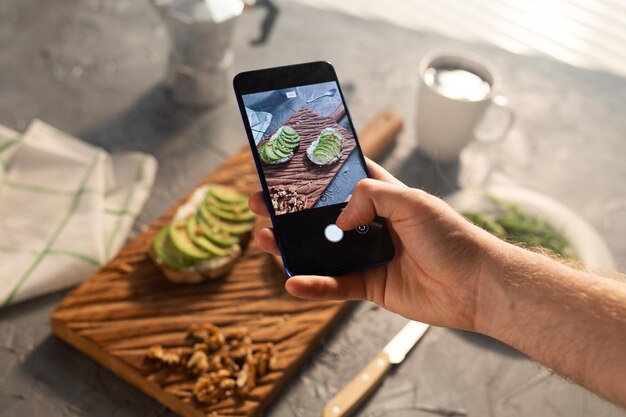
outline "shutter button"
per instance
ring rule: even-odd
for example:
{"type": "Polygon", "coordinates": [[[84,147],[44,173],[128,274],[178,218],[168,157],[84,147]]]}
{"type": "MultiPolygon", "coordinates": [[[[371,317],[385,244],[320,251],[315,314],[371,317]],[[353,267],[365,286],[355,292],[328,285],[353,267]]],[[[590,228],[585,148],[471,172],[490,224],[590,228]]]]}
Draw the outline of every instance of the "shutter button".
{"type": "Polygon", "coordinates": [[[344,233],[339,227],[334,224],[329,224],[324,230],[324,234],[327,240],[331,242],[336,243],[342,240],[344,233]]]}

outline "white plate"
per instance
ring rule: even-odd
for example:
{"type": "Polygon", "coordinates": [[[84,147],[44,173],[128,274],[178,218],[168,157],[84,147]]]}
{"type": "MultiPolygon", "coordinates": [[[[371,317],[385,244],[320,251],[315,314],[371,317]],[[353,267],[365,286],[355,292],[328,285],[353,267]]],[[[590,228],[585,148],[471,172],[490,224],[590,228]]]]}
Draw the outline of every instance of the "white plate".
{"type": "Polygon", "coordinates": [[[526,213],[543,218],[553,227],[561,232],[569,241],[573,250],[579,257],[588,270],[598,273],[612,271],[616,269],[615,261],[606,243],[593,227],[573,211],[549,197],[542,194],[518,187],[508,186],[492,186],[482,189],[463,189],[447,197],[446,200],[457,212],[476,211],[487,213],[494,212],[497,208],[484,195],[489,194],[501,200],[515,204],[526,213]]]}

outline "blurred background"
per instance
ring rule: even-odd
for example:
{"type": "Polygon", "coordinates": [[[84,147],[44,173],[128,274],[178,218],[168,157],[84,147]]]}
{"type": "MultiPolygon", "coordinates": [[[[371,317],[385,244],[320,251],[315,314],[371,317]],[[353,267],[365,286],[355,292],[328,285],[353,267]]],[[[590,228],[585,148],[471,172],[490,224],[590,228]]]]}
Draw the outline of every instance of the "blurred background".
{"type": "MultiPolygon", "coordinates": [[[[260,0],[238,13],[224,17],[219,30],[183,40],[221,53],[207,75],[205,103],[192,103],[201,87],[172,87],[173,79],[196,80],[198,73],[172,70],[182,60],[170,46],[174,37],[186,32],[168,24],[163,11],[167,1],[131,0],[4,0],[0,1],[0,124],[23,133],[36,118],[107,152],[139,151],[154,156],[159,165],[151,192],[136,219],[129,237],[147,226],[212,170],[248,143],[230,84],[233,75],[241,71],[315,60],[330,60],[337,70],[357,131],[382,109],[390,109],[405,122],[396,142],[378,161],[407,184],[446,197],[468,188],[504,187],[526,190],[558,203],[557,218],[563,206],[602,243],[590,250],[621,272],[626,272],[626,116],[626,3],[616,0],[493,1],[417,0],[392,1],[260,0]],[[419,65],[425,55],[442,50],[476,54],[491,63],[501,77],[500,91],[515,114],[515,121],[502,140],[491,143],[468,142],[457,159],[447,163],[423,155],[417,132],[419,65]]],[[[526,416],[626,416],[625,412],[581,388],[551,374],[512,349],[486,337],[454,330],[434,329],[361,410],[359,415],[526,416]]],[[[52,336],[48,323],[50,312],[69,291],[62,290],[0,310],[0,416],[137,416],[172,416],[170,411],[52,336]]],[[[339,323],[266,413],[272,416],[313,416],[402,326],[405,320],[368,304],[359,304],[339,323]]],[[[488,109],[483,125],[501,131],[502,115],[488,109]]],[[[544,207],[535,197],[530,207],[544,207]]]]}

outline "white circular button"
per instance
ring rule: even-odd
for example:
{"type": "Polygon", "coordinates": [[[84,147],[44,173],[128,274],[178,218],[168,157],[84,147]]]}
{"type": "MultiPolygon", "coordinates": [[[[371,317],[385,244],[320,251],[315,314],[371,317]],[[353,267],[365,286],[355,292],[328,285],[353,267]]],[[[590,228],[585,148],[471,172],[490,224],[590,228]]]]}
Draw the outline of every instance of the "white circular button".
{"type": "Polygon", "coordinates": [[[342,240],[344,233],[341,229],[334,224],[329,224],[324,230],[324,234],[327,240],[331,242],[336,243],[342,240]]]}

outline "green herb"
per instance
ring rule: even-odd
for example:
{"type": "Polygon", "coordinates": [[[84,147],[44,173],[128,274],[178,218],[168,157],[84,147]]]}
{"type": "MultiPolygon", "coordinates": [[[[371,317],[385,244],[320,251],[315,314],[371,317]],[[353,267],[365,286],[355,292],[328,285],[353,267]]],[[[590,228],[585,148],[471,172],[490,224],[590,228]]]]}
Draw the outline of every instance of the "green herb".
{"type": "Polygon", "coordinates": [[[469,221],[500,238],[531,248],[543,247],[563,257],[572,259],[576,258],[566,237],[550,225],[545,219],[525,213],[516,205],[500,200],[492,196],[488,196],[489,200],[499,209],[493,214],[466,212],[462,213],[469,221]]]}

